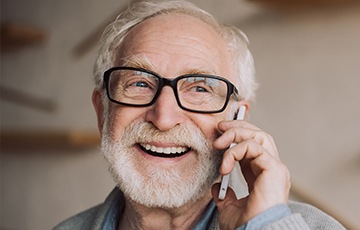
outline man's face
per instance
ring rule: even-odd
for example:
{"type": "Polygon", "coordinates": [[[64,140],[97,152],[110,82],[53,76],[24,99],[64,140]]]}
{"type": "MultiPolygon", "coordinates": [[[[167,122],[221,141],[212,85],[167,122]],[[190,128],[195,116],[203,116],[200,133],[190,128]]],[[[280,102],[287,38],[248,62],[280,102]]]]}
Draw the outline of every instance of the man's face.
{"type": "MultiPolygon", "coordinates": [[[[230,118],[233,114],[226,116],[228,109],[221,113],[215,114],[203,114],[184,111],[177,104],[174,93],[170,87],[165,86],[154,104],[148,107],[137,107],[121,106],[110,103],[110,115],[104,125],[102,152],[110,163],[111,169],[120,187],[127,196],[139,203],[149,206],[176,207],[209,194],[209,189],[211,185],[218,176],[218,170],[221,154],[213,149],[212,143],[219,134],[217,127],[219,121],[230,118]]],[[[173,13],[168,15],[161,15],[148,19],[131,30],[121,46],[117,65],[144,68],[155,72],[166,78],[174,78],[180,75],[191,73],[205,73],[221,76],[234,83],[230,69],[230,57],[225,43],[212,27],[198,19],[186,15],[173,13]]]]}

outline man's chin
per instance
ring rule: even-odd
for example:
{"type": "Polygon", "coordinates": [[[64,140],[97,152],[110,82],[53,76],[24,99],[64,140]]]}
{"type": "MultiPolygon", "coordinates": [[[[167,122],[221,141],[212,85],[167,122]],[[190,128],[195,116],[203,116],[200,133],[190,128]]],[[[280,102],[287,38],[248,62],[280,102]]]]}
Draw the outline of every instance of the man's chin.
{"type": "Polygon", "coordinates": [[[209,188],[204,189],[195,191],[188,190],[188,191],[181,190],[177,192],[174,192],[170,190],[160,190],[159,188],[156,194],[152,193],[150,195],[146,192],[150,191],[148,189],[144,190],[140,190],[136,193],[130,192],[124,192],[128,190],[125,188],[120,188],[124,193],[125,197],[132,202],[141,205],[151,208],[171,209],[175,209],[180,208],[190,203],[196,202],[196,201],[204,198],[208,194],[210,190],[210,185],[209,188]]]}
{"type": "Polygon", "coordinates": [[[133,202],[149,207],[164,208],[178,208],[190,202],[193,202],[200,199],[208,194],[212,185],[218,177],[217,170],[213,170],[212,174],[209,165],[208,165],[201,169],[193,169],[193,171],[189,173],[187,177],[183,177],[183,171],[175,168],[163,169],[149,166],[150,171],[146,172],[144,176],[134,169],[125,171],[123,167],[120,168],[116,166],[111,170],[115,180],[126,197],[133,202]]]}

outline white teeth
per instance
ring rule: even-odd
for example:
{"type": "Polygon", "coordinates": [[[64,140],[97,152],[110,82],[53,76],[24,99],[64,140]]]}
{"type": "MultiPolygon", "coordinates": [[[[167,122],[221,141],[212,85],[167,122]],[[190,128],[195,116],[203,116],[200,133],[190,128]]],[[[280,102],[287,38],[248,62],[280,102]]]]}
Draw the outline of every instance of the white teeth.
{"type": "Polygon", "coordinates": [[[173,154],[186,152],[188,148],[184,147],[158,147],[148,144],[140,144],[141,146],[147,150],[149,150],[153,152],[165,154],[173,154]]]}
{"type": "Polygon", "coordinates": [[[151,151],[156,152],[156,148],[157,149],[155,146],[151,146],[150,150],[151,148],[151,151]]]}
{"type": "Polygon", "coordinates": [[[170,154],[171,152],[171,147],[167,147],[163,149],[163,152],[166,154],[170,154]]]}

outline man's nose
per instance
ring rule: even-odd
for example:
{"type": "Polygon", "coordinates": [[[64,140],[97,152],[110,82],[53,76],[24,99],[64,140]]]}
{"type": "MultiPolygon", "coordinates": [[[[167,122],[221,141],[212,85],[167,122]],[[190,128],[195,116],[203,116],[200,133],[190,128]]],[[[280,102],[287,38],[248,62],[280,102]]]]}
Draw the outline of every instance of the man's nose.
{"type": "Polygon", "coordinates": [[[185,120],[185,111],[181,109],[178,105],[176,100],[175,95],[171,87],[164,87],[161,92],[159,96],[153,105],[149,109],[146,114],[145,120],[150,122],[160,130],[165,131],[169,130],[177,125],[181,123],[185,120]]]}

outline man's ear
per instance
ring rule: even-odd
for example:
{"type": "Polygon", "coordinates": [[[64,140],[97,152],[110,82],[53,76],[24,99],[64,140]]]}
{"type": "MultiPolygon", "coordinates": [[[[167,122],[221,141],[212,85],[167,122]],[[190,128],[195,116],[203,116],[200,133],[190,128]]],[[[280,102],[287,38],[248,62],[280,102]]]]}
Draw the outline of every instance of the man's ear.
{"type": "Polygon", "coordinates": [[[97,117],[98,128],[101,135],[103,129],[104,121],[104,107],[102,101],[102,96],[101,92],[99,92],[96,88],[93,92],[92,97],[92,101],[97,117]]]}

